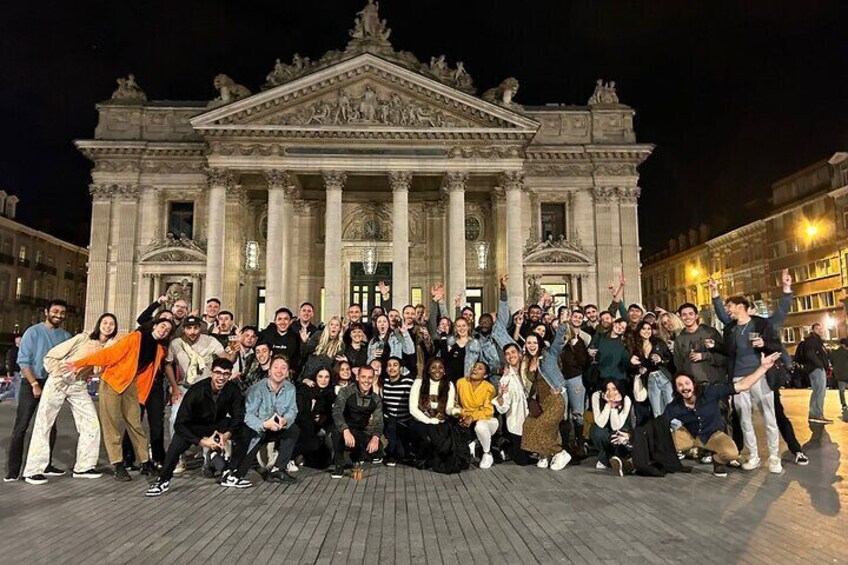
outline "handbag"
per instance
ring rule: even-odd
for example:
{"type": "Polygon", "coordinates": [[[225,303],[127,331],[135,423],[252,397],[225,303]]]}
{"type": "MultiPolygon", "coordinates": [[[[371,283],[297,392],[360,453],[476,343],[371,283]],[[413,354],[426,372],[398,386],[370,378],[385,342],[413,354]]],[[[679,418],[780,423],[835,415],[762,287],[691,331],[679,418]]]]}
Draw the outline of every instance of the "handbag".
{"type": "MultiPolygon", "coordinates": [[[[537,418],[542,415],[544,411],[540,402],[538,399],[538,395],[535,381],[534,381],[530,391],[530,395],[528,399],[528,410],[530,417],[537,418]]],[[[536,378],[539,378],[537,374],[536,378]]]]}

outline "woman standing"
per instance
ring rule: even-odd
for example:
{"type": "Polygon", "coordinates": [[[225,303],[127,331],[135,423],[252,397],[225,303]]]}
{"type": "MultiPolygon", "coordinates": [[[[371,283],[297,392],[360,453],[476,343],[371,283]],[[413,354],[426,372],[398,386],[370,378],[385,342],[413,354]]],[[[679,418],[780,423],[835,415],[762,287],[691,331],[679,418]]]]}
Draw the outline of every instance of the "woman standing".
{"type": "Polygon", "coordinates": [[[467,348],[472,339],[470,323],[465,318],[460,316],[454,322],[454,334],[447,339],[447,350],[445,360],[445,368],[448,379],[453,383],[466,376],[466,362],[467,348]]]}
{"type": "Polygon", "coordinates": [[[352,369],[350,364],[346,361],[339,361],[334,366],[331,373],[333,390],[336,395],[343,387],[348,386],[351,382],[352,369]]]}
{"type": "Polygon", "coordinates": [[[313,376],[321,369],[330,369],[340,356],[344,354],[344,345],[341,321],[338,317],[332,317],[321,332],[316,332],[310,337],[301,350],[301,358],[306,359],[299,379],[304,382],[308,381],[314,384],[313,376]]]}
{"type": "Polygon", "coordinates": [[[124,337],[112,346],[77,360],[66,362],[62,368],[64,372],[76,372],[87,367],[99,366],[103,368],[99,391],[99,405],[105,445],[110,462],[114,467],[115,479],[121,481],[132,480],[123,462],[121,443],[121,426],[125,426],[133,444],[135,452],[142,462],[142,474],[155,474],[155,469],[149,460],[147,439],[141,425],[139,404],[144,404],[152,386],[154,377],[166,353],[169,335],[175,326],[170,319],[159,318],[150,325],[143,326],[124,337]]]}
{"type": "Polygon", "coordinates": [[[631,370],[634,374],[634,378],[642,379],[642,383],[647,390],[652,413],[655,418],[661,415],[672,399],[671,371],[672,355],[664,341],[652,335],[652,326],[649,322],[643,321],[637,325],[631,350],[632,354],[630,360],[631,370]]]}
{"type": "Polygon", "coordinates": [[[681,333],[684,327],[683,323],[678,315],[661,309],[657,309],[660,313],[657,321],[658,325],[657,331],[658,337],[664,341],[670,351],[674,352],[674,342],[679,334],[681,333]]]}
{"type": "Polygon", "coordinates": [[[91,367],[76,374],[63,374],[61,368],[64,363],[76,360],[97,352],[111,344],[118,330],[117,319],[112,313],[105,313],[98,319],[95,330],[90,333],[82,333],[52,348],[45,357],[44,366],[49,375],[39,403],[24,472],[25,481],[30,484],[41,485],[47,482],[44,471],[48,464],[50,451],[49,442],[50,431],[65,401],[70,405],[79,437],[73,477],[78,478],[98,478],[103,475],[95,470],[98,458],[100,443],[100,425],[95,408],[87,389],[87,380],[95,372],[91,367]]]}

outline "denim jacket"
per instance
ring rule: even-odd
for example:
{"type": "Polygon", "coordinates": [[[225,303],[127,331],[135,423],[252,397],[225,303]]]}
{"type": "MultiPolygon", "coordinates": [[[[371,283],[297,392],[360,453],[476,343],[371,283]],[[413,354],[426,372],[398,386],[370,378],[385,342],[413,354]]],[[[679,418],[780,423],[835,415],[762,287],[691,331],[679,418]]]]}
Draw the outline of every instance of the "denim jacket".
{"type": "MultiPolygon", "coordinates": [[[[245,417],[244,419],[245,425],[260,434],[265,433],[264,423],[276,413],[286,420],[285,429],[289,429],[294,423],[297,415],[296,392],[295,386],[287,379],[283,382],[279,391],[275,394],[270,388],[268,379],[266,378],[254,384],[248,389],[246,397],[245,417]]],[[[248,451],[259,442],[259,436],[252,438],[248,451]]]]}
{"type": "Polygon", "coordinates": [[[389,356],[401,358],[405,355],[410,355],[415,354],[415,345],[409,332],[390,331],[386,340],[381,339],[376,334],[368,344],[368,364],[377,357],[376,352],[378,348],[384,349],[384,359],[386,345],[388,345],[389,352],[389,356]]]}

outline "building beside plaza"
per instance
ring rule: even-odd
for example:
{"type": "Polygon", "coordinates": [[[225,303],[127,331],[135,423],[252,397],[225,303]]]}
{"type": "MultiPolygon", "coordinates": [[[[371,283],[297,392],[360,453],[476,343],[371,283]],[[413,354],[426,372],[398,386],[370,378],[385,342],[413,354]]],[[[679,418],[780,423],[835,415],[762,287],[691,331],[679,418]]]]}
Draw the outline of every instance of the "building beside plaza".
{"type": "Polygon", "coordinates": [[[0,343],[10,343],[13,335],[22,332],[28,327],[43,320],[43,311],[49,299],[59,298],[69,303],[65,325],[71,332],[82,328],[86,283],[87,250],[25,225],[16,220],[19,198],[0,189],[0,343]]]}
{"type": "MultiPolygon", "coordinates": [[[[196,307],[204,298],[218,297],[247,322],[265,323],[275,307],[313,300],[325,320],[357,301],[367,308],[382,301],[375,285],[383,279],[391,286],[391,303],[428,302],[430,286],[443,281],[449,294],[486,311],[496,308],[498,273],[508,272],[511,307],[515,308],[544,289],[565,299],[587,302],[606,298],[606,281],[621,269],[630,280],[639,280],[638,168],[654,147],[636,142],[633,109],[619,102],[614,83],[599,82],[587,105],[522,106],[517,100],[519,82],[512,77],[480,95],[462,61],[449,66],[444,55],[423,62],[410,52],[396,50],[372,0],[357,17],[346,48],[312,59],[295,54],[290,64],[277,61],[257,94],[222,74],[213,79],[218,98],[198,101],[149,100],[132,76],[122,80],[111,99],[98,104],[99,120],[93,139],[76,141],[77,148],[94,163],[90,191],[93,201],[87,310],[90,320],[106,309],[115,312],[123,325],[158,294],[185,295],[196,307]]],[[[638,288],[627,299],[640,300],[638,288]]]]}
{"type": "Polygon", "coordinates": [[[751,296],[760,311],[767,311],[780,294],[782,269],[789,269],[794,281],[794,302],[783,328],[784,342],[791,347],[802,340],[816,321],[823,324],[831,341],[847,336],[848,278],[848,153],[836,153],[829,159],[820,161],[774,183],[769,208],[763,210],[763,217],[722,235],[710,238],[704,228],[699,235],[692,229],[689,234],[670,241],[667,250],[646,259],[642,269],[642,287],[647,305],[672,309],[687,301],[698,304],[703,314],[709,315],[710,300],[707,282],[710,276],[720,281],[722,295],[743,294],[751,296]]]}

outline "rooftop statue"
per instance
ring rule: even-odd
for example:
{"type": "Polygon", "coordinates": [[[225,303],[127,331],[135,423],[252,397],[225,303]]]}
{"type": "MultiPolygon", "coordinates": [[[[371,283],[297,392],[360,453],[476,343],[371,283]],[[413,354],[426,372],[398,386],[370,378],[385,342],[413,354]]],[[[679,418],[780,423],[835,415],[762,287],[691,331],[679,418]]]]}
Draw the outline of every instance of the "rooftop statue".
{"type": "Polygon", "coordinates": [[[227,74],[220,74],[215,77],[213,82],[215,89],[219,92],[219,96],[214,100],[227,103],[250,96],[251,92],[245,86],[237,84],[227,74]]]}
{"type": "Polygon", "coordinates": [[[589,107],[599,104],[619,104],[619,99],[616,90],[615,80],[604,84],[603,79],[598,79],[596,82],[596,86],[594,91],[588,102],[589,107]]]}
{"type": "Polygon", "coordinates": [[[118,87],[113,93],[111,97],[112,100],[134,101],[146,101],[147,99],[145,92],[138,85],[135,80],[134,74],[130,73],[126,78],[118,78],[117,81],[118,87]]]}

